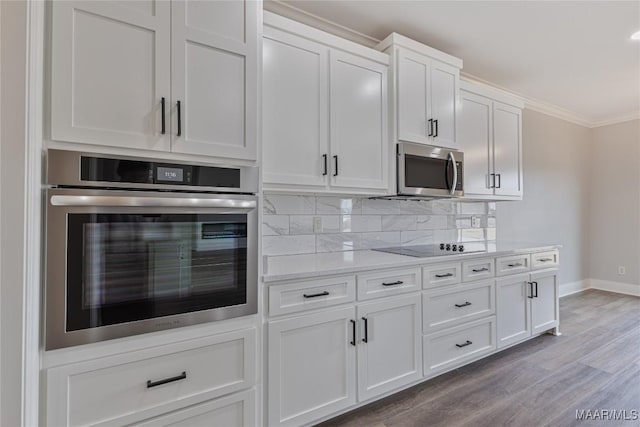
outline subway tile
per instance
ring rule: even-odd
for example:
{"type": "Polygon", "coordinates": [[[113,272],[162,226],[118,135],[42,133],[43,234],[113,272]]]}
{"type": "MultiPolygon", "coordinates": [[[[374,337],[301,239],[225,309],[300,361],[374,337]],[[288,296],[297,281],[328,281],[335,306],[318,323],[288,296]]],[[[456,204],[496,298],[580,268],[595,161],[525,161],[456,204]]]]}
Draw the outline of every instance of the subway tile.
{"type": "Polygon", "coordinates": [[[382,231],[399,231],[416,230],[416,215],[382,215],[381,218],[381,223],[382,231]]]}
{"type": "Polygon", "coordinates": [[[395,246],[399,246],[401,243],[401,232],[377,232],[375,233],[361,233],[360,238],[359,249],[368,249],[381,248],[395,246]]]}
{"type": "Polygon", "coordinates": [[[399,201],[395,200],[371,199],[362,199],[362,214],[397,214],[402,213],[399,209],[399,201]]]}
{"type": "Polygon", "coordinates": [[[289,235],[285,236],[263,236],[263,254],[269,256],[286,255],[295,254],[314,253],[316,250],[316,240],[314,235],[289,235]]]}
{"type": "Polygon", "coordinates": [[[401,231],[401,245],[405,246],[416,245],[434,244],[434,231],[428,230],[422,230],[420,231],[401,231]]]}
{"type": "Polygon", "coordinates": [[[439,215],[422,215],[417,217],[417,223],[416,230],[427,230],[448,229],[448,221],[447,216],[439,215]]]}
{"type": "Polygon", "coordinates": [[[496,202],[488,202],[487,205],[487,212],[490,214],[495,214],[497,209],[496,204],[496,202]]]}
{"type": "Polygon", "coordinates": [[[341,218],[341,232],[377,232],[381,231],[381,216],[377,215],[343,215],[341,218]]]}
{"type": "Polygon", "coordinates": [[[400,214],[420,214],[424,215],[433,213],[432,206],[432,202],[428,201],[408,200],[398,200],[398,210],[400,214]]]}
{"type": "Polygon", "coordinates": [[[459,230],[453,230],[449,229],[447,230],[434,230],[434,239],[435,243],[441,243],[455,242],[459,241],[459,230]]]}
{"type": "Polygon", "coordinates": [[[471,228],[472,226],[472,219],[469,217],[462,217],[458,218],[454,217],[455,221],[454,227],[450,227],[453,228],[459,229],[466,228],[471,228]]]}
{"type": "Polygon", "coordinates": [[[360,248],[360,234],[356,233],[340,233],[336,234],[320,234],[316,235],[316,248],[317,252],[333,252],[354,250],[360,248]]]}
{"type": "Polygon", "coordinates": [[[465,242],[470,242],[481,241],[485,240],[484,233],[485,233],[483,228],[472,228],[470,229],[464,229],[460,230],[460,241],[465,242]]]}
{"type": "Polygon", "coordinates": [[[313,225],[314,217],[313,215],[289,215],[289,224],[290,234],[314,234],[314,229],[313,225]]]}
{"type": "Polygon", "coordinates": [[[486,229],[486,239],[489,241],[493,241],[497,239],[497,235],[496,228],[494,227],[490,227],[486,229]]]}
{"type": "Polygon", "coordinates": [[[496,221],[496,219],[497,218],[489,216],[491,217],[487,217],[487,227],[490,227],[495,228],[497,224],[496,221]]]}
{"type": "Polygon", "coordinates": [[[266,236],[281,235],[285,235],[289,234],[289,216],[285,215],[263,215],[263,235],[266,236]]]}
{"type": "Polygon", "coordinates": [[[315,196],[285,195],[269,194],[264,196],[263,213],[268,214],[276,214],[280,215],[285,214],[315,214],[316,210],[315,196]]]}
{"type": "Polygon", "coordinates": [[[436,200],[431,202],[432,214],[442,214],[446,215],[451,214],[455,214],[457,211],[456,206],[456,202],[454,202],[443,200],[436,200]]]}
{"type": "Polygon", "coordinates": [[[320,196],[316,198],[316,213],[321,214],[362,214],[362,198],[346,198],[334,197],[320,196]]]}
{"type": "Polygon", "coordinates": [[[486,208],[486,202],[463,202],[459,204],[460,208],[459,209],[459,213],[464,214],[477,214],[482,215],[487,213],[486,208]]]}

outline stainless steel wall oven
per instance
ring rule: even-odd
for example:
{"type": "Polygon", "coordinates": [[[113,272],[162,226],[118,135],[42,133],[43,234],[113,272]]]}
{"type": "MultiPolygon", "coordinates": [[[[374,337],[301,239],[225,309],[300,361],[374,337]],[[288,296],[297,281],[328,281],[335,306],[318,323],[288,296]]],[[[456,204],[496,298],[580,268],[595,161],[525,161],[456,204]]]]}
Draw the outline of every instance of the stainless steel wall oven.
{"type": "Polygon", "coordinates": [[[257,205],[258,173],[256,168],[161,162],[156,160],[49,150],[47,164],[46,261],[45,346],[48,350],[187,325],[257,313],[257,205]]]}

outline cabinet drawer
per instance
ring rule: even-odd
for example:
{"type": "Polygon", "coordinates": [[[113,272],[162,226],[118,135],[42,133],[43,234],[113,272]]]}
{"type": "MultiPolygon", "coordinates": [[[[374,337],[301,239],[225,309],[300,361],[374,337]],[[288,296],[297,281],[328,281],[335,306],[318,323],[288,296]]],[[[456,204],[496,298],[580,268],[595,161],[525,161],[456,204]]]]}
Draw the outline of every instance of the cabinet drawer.
{"type": "Polygon", "coordinates": [[[529,253],[524,255],[519,255],[503,257],[496,258],[496,270],[497,276],[501,276],[526,272],[530,270],[530,257],[529,253]]]}
{"type": "Polygon", "coordinates": [[[138,420],[155,416],[165,411],[167,406],[189,405],[250,387],[255,383],[256,332],[254,328],[240,331],[172,344],[52,369],[48,370],[48,405],[47,416],[49,425],[121,424],[117,420],[138,420]]]}
{"type": "Polygon", "coordinates": [[[417,291],[421,289],[421,272],[420,268],[412,268],[414,269],[392,270],[357,275],[357,295],[359,300],[363,300],[394,295],[413,291],[417,291]]]}
{"type": "Polygon", "coordinates": [[[559,250],[554,250],[545,252],[535,253],[531,255],[531,269],[556,268],[559,264],[559,250]]]}
{"type": "Polygon", "coordinates": [[[452,263],[448,264],[442,264],[425,267],[423,269],[423,286],[425,289],[439,287],[439,286],[450,285],[460,283],[461,279],[461,263],[452,263]]]}
{"type": "Polygon", "coordinates": [[[424,372],[426,376],[458,366],[487,353],[494,351],[496,347],[495,336],[495,316],[468,323],[423,337],[424,365],[424,372]]]}
{"type": "Polygon", "coordinates": [[[355,275],[304,281],[286,284],[269,286],[269,316],[275,316],[318,308],[328,307],[354,301],[356,288],[355,285],[355,275]]]}
{"type": "Polygon", "coordinates": [[[423,332],[428,333],[494,314],[495,314],[495,280],[489,280],[481,282],[452,288],[438,289],[423,293],[423,332]]]}
{"type": "Polygon", "coordinates": [[[479,280],[494,277],[495,274],[494,269],[495,263],[493,258],[485,259],[466,261],[462,263],[462,280],[465,282],[479,280]]]}

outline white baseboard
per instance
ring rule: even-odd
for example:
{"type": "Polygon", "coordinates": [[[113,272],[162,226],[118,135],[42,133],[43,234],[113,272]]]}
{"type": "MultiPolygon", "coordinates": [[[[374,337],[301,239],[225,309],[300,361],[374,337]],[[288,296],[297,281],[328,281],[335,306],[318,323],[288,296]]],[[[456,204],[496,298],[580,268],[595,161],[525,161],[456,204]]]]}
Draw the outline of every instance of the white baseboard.
{"type": "Polygon", "coordinates": [[[582,292],[590,288],[589,279],[584,280],[566,283],[559,286],[559,296],[562,297],[577,293],[582,292]]]}
{"type": "Polygon", "coordinates": [[[640,296],[640,285],[601,280],[597,279],[589,279],[589,288],[594,289],[629,295],[636,296],[640,296]]]}

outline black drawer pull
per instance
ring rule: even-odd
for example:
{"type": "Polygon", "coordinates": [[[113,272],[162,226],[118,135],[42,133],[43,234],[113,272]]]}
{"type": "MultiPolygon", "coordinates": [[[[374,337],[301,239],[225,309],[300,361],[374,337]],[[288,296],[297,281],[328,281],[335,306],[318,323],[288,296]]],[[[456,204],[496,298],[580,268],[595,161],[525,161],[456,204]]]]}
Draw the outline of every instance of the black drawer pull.
{"type": "Polygon", "coordinates": [[[456,344],[456,345],[458,348],[462,348],[472,344],[472,342],[468,340],[466,340],[466,342],[462,344],[456,344]]]}
{"type": "Polygon", "coordinates": [[[546,262],[553,261],[553,258],[543,258],[538,261],[542,262],[546,262]]]}
{"type": "Polygon", "coordinates": [[[534,282],[528,282],[526,283],[530,285],[530,295],[526,296],[531,299],[535,297],[534,292],[534,282]]]}
{"type": "Polygon", "coordinates": [[[182,134],[182,127],[181,108],[181,101],[177,101],[176,103],[177,113],[177,132],[176,136],[180,137],[182,134]]]}
{"type": "Polygon", "coordinates": [[[352,319],[350,319],[350,321],[352,325],[352,339],[350,342],[351,345],[356,346],[356,321],[352,319]]]}
{"type": "Polygon", "coordinates": [[[472,269],[472,272],[476,273],[481,272],[489,271],[489,268],[485,267],[478,269],[472,269]]]}
{"type": "Polygon", "coordinates": [[[362,317],[362,319],[364,322],[364,336],[362,339],[362,340],[364,343],[368,343],[368,320],[366,317],[362,317]]]}
{"type": "Polygon", "coordinates": [[[523,265],[522,263],[517,263],[513,264],[508,264],[508,267],[519,267],[523,265]]]}
{"type": "Polygon", "coordinates": [[[445,274],[439,274],[441,275],[437,274],[435,276],[436,278],[440,278],[451,277],[455,275],[452,273],[447,273],[445,274]]]}
{"type": "Polygon", "coordinates": [[[382,286],[389,286],[400,285],[404,283],[403,281],[396,281],[394,282],[382,283],[382,286]]]}
{"type": "Polygon", "coordinates": [[[303,297],[306,298],[312,298],[324,296],[328,296],[329,294],[329,292],[327,291],[323,291],[323,292],[315,294],[303,294],[303,297]]]}
{"type": "Polygon", "coordinates": [[[328,174],[327,163],[327,154],[324,154],[322,155],[323,159],[323,163],[324,167],[323,174],[321,175],[326,176],[328,174]]]}
{"type": "Polygon", "coordinates": [[[467,301],[463,304],[456,304],[454,305],[458,308],[460,308],[472,305],[472,303],[467,301]]]}
{"type": "Polygon", "coordinates": [[[158,386],[177,381],[182,380],[187,378],[186,372],[184,370],[181,374],[176,376],[156,381],[152,381],[148,380],[146,385],[148,387],[146,388],[150,388],[158,386]]]}
{"type": "Polygon", "coordinates": [[[162,114],[161,121],[161,134],[165,134],[166,132],[165,112],[165,97],[162,97],[161,100],[161,116],[162,114]]]}

